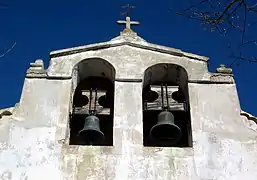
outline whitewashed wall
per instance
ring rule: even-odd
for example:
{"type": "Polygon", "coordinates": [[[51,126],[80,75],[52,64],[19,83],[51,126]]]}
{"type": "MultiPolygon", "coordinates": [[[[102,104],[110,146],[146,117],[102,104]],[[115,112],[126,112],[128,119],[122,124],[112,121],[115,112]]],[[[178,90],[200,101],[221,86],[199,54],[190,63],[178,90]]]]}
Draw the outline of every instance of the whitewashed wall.
{"type": "Polygon", "coordinates": [[[0,180],[52,180],[147,180],[186,180],[191,179],[198,180],[209,180],[242,179],[255,180],[257,176],[257,155],[256,138],[257,133],[248,127],[240,114],[241,110],[235,85],[232,77],[208,73],[206,61],[187,57],[182,57],[126,45],[78,53],[59,57],[52,58],[47,73],[49,77],[61,78],[59,79],[35,78],[25,78],[21,99],[18,106],[14,108],[12,116],[3,116],[0,120],[0,180]],[[116,69],[116,78],[137,79],[142,79],[146,68],[157,63],[174,63],[182,66],[187,70],[190,82],[189,87],[193,142],[193,148],[161,148],[143,147],[142,101],[141,103],[142,82],[115,82],[114,142],[114,147],[68,146],[69,131],[68,127],[69,117],[69,111],[72,87],[72,68],[80,61],[95,57],[101,58],[110,62],[116,69]],[[210,81],[209,85],[197,81],[210,81]],[[216,84],[222,81],[228,84],[216,84]]]}

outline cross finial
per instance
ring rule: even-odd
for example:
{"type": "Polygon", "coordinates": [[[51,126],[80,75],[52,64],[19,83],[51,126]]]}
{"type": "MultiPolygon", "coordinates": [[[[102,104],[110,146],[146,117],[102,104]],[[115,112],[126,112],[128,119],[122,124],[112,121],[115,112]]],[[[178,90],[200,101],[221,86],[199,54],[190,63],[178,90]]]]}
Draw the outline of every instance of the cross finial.
{"type": "Polygon", "coordinates": [[[122,8],[126,8],[127,10],[126,12],[122,13],[122,15],[126,15],[126,19],[125,21],[121,20],[117,21],[118,24],[126,24],[126,28],[124,29],[129,30],[131,30],[131,25],[136,25],[141,24],[137,21],[131,21],[130,17],[131,11],[131,9],[135,8],[135,6],[132,6],[128,4],[124,6],[122,6],[122,8]]]}
{"type": "Polygon", "coordinates": [[[116,22],[119,24],[126,24],[126,29],[132,30],[131,29],[131,25],[136,25],[141,24],[137,21],[131,21],[130,17],[128,15],[126,18],[126,21],[120,20],[116,22]]]}

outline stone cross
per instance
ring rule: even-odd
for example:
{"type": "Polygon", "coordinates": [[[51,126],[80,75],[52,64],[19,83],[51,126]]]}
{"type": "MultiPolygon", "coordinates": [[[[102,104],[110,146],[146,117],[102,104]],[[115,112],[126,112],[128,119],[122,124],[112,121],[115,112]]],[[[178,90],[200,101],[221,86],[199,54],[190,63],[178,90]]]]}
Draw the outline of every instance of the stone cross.
{"type": "Polygon", "coordinates": [[[131,22],[130,17],[127,16],[126,19],[126,21],[120,20],[116,22],[119,24],[126,24],[126,29],[131,29],[131,25],[137,25],[141,24],[137,21],[132,21],[131,22]]]}

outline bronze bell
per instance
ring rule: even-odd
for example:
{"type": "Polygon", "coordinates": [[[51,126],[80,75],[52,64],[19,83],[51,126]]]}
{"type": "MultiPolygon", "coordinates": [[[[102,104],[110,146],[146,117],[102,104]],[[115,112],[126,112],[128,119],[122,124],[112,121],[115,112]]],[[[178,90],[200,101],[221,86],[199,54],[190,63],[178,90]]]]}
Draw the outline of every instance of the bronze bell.
{"type": "Polygon", "coordinates": [[[80,130],[78,134],[81,139],[85,142],[89,144],[91,144],[100,143],[104,141],[104,133],[100,130],[99,121],[100,121],[99,118],[93,115],[91,115],[86,117],[84,127],[82,130],[80,130]]]}
{"type": "Polygon", "coordinates": [[[158,116],[158,120],[157,124],[152,127],[150,131],[150,137],[151,137],[157,141],[160,142],[166,142],[172,144],[173,144],[177,143],[180,139],[182,134],[181,130],[174,122],[174,117],[172,113],[168,111],[162,111],[158,116]]]}

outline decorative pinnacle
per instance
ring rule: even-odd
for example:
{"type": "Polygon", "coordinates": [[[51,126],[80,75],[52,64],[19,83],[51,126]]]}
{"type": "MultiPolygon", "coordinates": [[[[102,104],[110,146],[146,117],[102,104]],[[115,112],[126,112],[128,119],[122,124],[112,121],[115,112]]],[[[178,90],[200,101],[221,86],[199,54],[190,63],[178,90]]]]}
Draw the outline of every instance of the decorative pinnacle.
{"type": "Polygon", "coordinates": [[[228,74],[232,74],[232,69],[231,68],[227,68],[224,64],[220,64],[220,67],[216,69],[216,72],[219,73],[228,74]]]}

